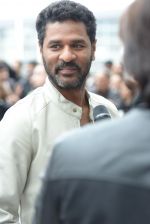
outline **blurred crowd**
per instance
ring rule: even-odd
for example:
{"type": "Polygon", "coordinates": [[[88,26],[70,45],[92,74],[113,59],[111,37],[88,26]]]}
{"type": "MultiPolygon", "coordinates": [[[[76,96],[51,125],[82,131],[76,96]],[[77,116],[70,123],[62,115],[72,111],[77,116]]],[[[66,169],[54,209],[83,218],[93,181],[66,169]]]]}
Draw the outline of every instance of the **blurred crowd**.
{"type": "MultiPolygon", "coordinates": [[[[41,64],[36,61],[30,61],[26,63],[22,63],[21,61],[17,60],[11,65],[4,61],[0,59],[0,120],[1,120],[6,110],[14,104],[20,99],[24,97],[37,87],[41,86],[45,82],[46,74],[45,70],[42,64],[41,64]]],[[[110,60],[104,62],[101,71],[97,72],[96,74],[92,74],[88,77],[86,85],[88,90],[97,94],[101,95],[110,100],[114,103],[122,115],[128,111],[135,103],[138,99],[138,92],[137,83],[130,77],[124,72],[124,68],[122,64],[115,64],[110,60]]]]}
{"type": "Polygon", "coordinates": [[[87,87],[90,91],[100,95],[112,101],[116,106],[120,113],[120,115],[125,115],[123,114],[127,112],[140,101],[139,92],[138,86],[136,81],[130,76],[125,72],[124,67],[122,63],[114,64],[113,61],[109,60],[105,61],[101,70],[101,71],[89,77],[87,81],[87,87]]]}
{"type": "Polygon", "coordinates": [[[44,81],[45,81],[46,73],[44,68],[42,64],[40,64],[36,61],[30,61],[24,64],[21,61],[17,60],[11,65],[10,65],[6,62],[2,60],[0,60],[0,121],[7,109],[17,102],[20,99],[24,97],[31,92],[31,91],[40,86],[43,85],[44,81]]]}

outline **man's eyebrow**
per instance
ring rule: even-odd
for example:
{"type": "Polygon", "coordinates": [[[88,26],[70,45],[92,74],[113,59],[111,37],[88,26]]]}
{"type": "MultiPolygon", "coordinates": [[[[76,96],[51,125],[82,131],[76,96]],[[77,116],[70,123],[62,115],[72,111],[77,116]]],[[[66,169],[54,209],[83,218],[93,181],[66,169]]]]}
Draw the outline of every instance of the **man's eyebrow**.
{"type": "Polygon", "coordinates": [[[50,44],[57,44],[62,42],[59,40],[51,40],[47,43],[50,44]]]}
{"type": "MultiPolygon", "coordinates": [[[[86,41],[82,38],[78,39],[73,39],[69,41],[71,42],[84,42],[86,41]]],[[[62,42],[61,38],[59,41],[59,39],[55,39],[53,40],[48,41],[51,42],[57,42],[55,43],[59,42],[62,42]]]]}
{"type": "MultiPolygon", "coordinates": [[[[74,40],[70,40],[70,44],[76,44],[80,43],[84,44],[87,42],[83,39],[72,39],[74,40]]],[[[50,40],[48,43],[48,45],[57,44],[62,44],[64,43],[60,40],[50,40]]]]}
{"type": "Polygon", "coordinates": [[[85,43],[85,40],[83,39],[76,39],[78,40],[74,40],[71,42],[76,43],[85,43]]]}

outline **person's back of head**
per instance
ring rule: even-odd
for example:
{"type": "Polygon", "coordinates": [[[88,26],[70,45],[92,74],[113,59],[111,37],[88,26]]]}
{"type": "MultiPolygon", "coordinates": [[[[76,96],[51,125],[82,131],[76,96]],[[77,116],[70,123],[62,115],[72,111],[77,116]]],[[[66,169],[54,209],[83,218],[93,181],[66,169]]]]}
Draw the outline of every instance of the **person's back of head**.
{"type": "Polygon", "coordinates": [[[140,88],[142,102],[146,104],[149,108],[150,106],[150,64],[149,60],[150,56],[150,15],[150,0],[135,0],[130,6],[123,15],[121,19],[120,31],[120,35],[123,41],[125,49],[124,54],[124,61],[126,69],[128,73],[134,76],[138,83],[140,88]]]}
{"type": "Polygon", "coordinates": [[[96,21],[95,17],[91,11],[90,11],[84,6],[76,2],[67,0],[61,0],[63,1],[58,1],[54,2],[47,7],[41,11],[37,18],[36,24],[36,28],[38,35],[39,44],[42,46],[43,45],[43,41],[45,36],[46,26],[48,23],[63,22],[69,20],[75,21],[77,22],[81,22],[85,25],[87,32],[88,35],[91,42],[92,44],[95,40],[96,30],[96,21]]]}

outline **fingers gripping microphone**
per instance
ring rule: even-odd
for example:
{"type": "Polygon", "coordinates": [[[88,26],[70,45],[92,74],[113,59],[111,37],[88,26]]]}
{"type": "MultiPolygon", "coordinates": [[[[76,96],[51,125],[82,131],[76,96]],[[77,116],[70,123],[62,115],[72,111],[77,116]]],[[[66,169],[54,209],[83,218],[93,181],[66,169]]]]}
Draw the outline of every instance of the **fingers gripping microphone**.
{"type": "Polygon", "coordinates": [[[111,116],[109,112],[106,107],[102,105],[100,105],[96,106],[93,110],[93,113],[94,121],[99,121],[105,119],[111,119],[111,116]]]}

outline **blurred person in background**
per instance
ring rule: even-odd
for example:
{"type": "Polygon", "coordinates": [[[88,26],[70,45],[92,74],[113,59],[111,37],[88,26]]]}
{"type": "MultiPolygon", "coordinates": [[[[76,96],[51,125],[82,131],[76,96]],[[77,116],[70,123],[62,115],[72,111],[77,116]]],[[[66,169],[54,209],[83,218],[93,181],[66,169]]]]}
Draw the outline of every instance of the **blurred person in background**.
{"type": "Polygon", "coordinates": [[[109,82],[110,80],[109,84],[110,88],[116,92],[120,92],[121,86],[123,79],[124,78],[117,74],[112,74],[110,77],[110,78],[109,82]]]}
{"type": "Polygon", "coordinates": [[[5,113],[10,106],[7,102],[6,100],[7,96],[7,94],[2,84],[1,83],[0,81],[0,121],[2,119],[5,113]]]}
{"type": "Polygon", "coordinates": [[[114,88],[112,87],[110,82],[111,78],[112,75],[106,70],[105,70],[101,72],[96,74],[94,77],[94,87],[92,91],[97,94],[106,98],[114,103],[117,108],[120,104],[121,99],[119,91],[118,91],[114,88]]]}
{"type": "Polygon", "coordinates": [[[124,113],[128,112],[134,105],[139,95],[138,85],[136,81],[133,77],[128,77],[130,76],[126,77],[122,80],[120,88],[120,95],[122,100],[121,101],[119,106],[118,107],[119,112],[120,110],[124,113]]]}
{"type": "Polygon", "coordinates": [[[123,77],[118,74],[114,73],[112,73],[110,77],[109,84],[109,88],[114,94],[114,98],[112,100],[115,104],[118,109],[120,108],[120,104],[121,106],[124,100],[121,94],[122,83],[124,83],[123,78],[123,77]]]}
{"type": "Polygon", "coordinates": [[[15,76],[14,79],[14,85],[13,87],[14,91],[18,97],[20,99],[26,96],[27,94],[26,89],[26,85],[27,79],[28,78],[24,77],[23,72],[23,62],[20,60],[16,60],[12,63],[12,67],[11,65],[13,71],[14,71],[15,76]]]}
{"type": "Polygon", "coordinates": [[[41,184],[39,175],[45,167],[48,156],[51,152],[53,143],[56,138],[62,134],[73,129],[78,128],[89,123],[95,123],[94,110],[100,105],[106,108],[111,118],[118,117],[118,112],[114,104],[103,97],[89,92],[85,88],[86,79],[95,56],[96,42],[96,21],[93,13],[81,4],[71,1],[62,1],[54,2],[40,12],[36,21],[36,26],[41,54],[46,72],[48,76],[44,85],[31,92],[28,96],[19,101],[7,111],[0,123],[0,217],[0,223],[19,223],[20,219],[22,224],[31,224],[35,198],[41,184]]]}
{"type": "Polygon", "coordinates": [[[98,94],[106,98],[109,98],[110,93],[109,88],[109,83],[110,75],[107,71],[103,71],[101,72],[96,74],[94,78],[95,90],[94,92],[97,94],[98,94]]]}
{"type": "Polygon", "coordinates": [[[111,75],[113,66],[114,66],[114,62],[111,60],[106,60],[104,63],[104,67],[107,72],[109,72],[110,76],[111,75]]]}
{"type": "Polygon", "coordinates": [[[123,63],[119,62],[121,63],[114,63],[112,67],[112,74],[116,74],[121,76],[122,78],[124,75],[124,67],[123,63]]]}
{"type": "Polygon", "coordinates": [[[22,68],[23,64],[21,60],[15,60],[12,64],[11,66],[13,70],[15,73],[15,80],[18,81],[23,78],[21,77],[23,76],[22,73],[22,68]]]}
{"type": "Polygon", "coordinates": [[[14,82],[13,78],[11,78],[10,68],[8,64],[6,62],[2,61],[0,61],[0,81],[3,86],[5,89],[5,90],[8,94],[12,92],[13,90],[13,86],[14,82]]]}
{"type": "Polygon", "coordinates": [[[15,92],[14,89],[15,82],[13,78],[12,77],[12,73],[14,76],[14,73],[12,71],[11,65],[10,67],[6,62],[2,61],[0,61],[0,84],[5,92],[6,96],[5,99],[6,103],[7,103],[11,106],[17,102],[20,98],[19,97],[15,92]]]}
{"type": "Polygon", "coordinates": [[[31,86],[31,90],[29,91],[32,91],[38,87],[42,86],[45,82],[47,75],[47,74],[43,65],[41,64],[37,64],[33,70],[33,73],[30,77],[29,81],[31,86]]]}
{"type": "Polygon", "coordinates": [[[28,61],[25,65],[25,69],[26,67],[25,72],[26,73],[25,76],[28,77],[32,76],[34,68],[36,67],[37,64],[38,66],[38,62],[35,60],[32,60],[28,61]]]}
{"type": "Polygon", "coordinates": [[[124,63],[127,71],[136,81],[138,85],[141,101],[138,105],[123,117],[118,119],[87,126],[60,138],[55,145],[45,174],[43,177],[43,187],[36,204],[35,224],[47,224],[51,223],[56,224],[67,223],[72,224],[76,223],[85,224],[150,224],[150,64],[149,60],[150,56],[150,0],[135,0],[128,8],[121,18],[120,29],[120,35],[124,45],[124,63]]]}
{"type": "Polygon", "coordinates": [[[35,60],[32,60],[28,61],[26,64],[25,62],[24,69],[24,73],[25,73],[24,75],[26,79],[26,81],[24,85],[24,89],[25,95],[26,95],[32,91],[33,90],[32,85],[30,82],[30,80],[32,77],[34,69],[39,63],[35,60]]]}

